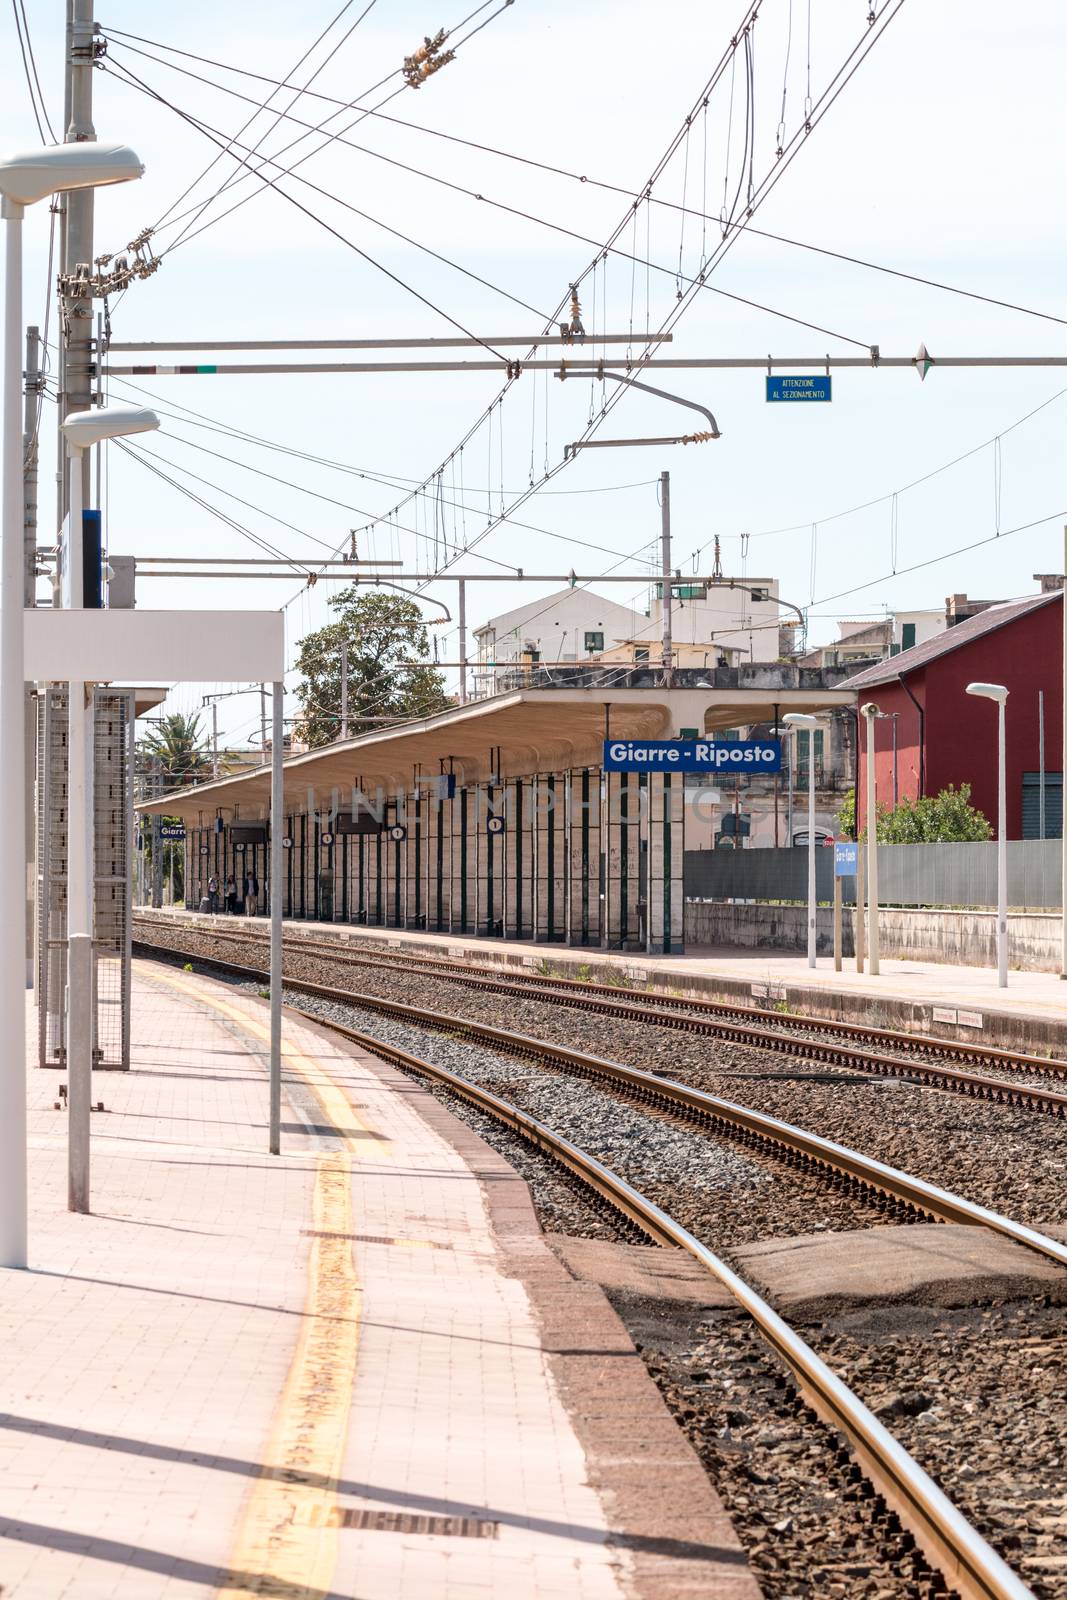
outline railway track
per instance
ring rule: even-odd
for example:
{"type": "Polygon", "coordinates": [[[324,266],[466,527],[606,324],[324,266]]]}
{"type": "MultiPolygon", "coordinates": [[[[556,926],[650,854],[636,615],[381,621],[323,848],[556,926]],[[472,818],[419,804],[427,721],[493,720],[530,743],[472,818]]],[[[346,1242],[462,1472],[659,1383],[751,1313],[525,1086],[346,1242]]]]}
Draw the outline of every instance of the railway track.
{"type": "Polygon", "coordinates": [[[883,1523],[890,1530],[907,1529],[931,1566],[962,1600],[1034,1600],[1030,1589],[867,1406],[792,1327],[731,1267],[658,1205],[598,1159],[517,1106],[468,1078],[363,1031],[297,1008],[291,1009],[413,1075],[446,1089],[529,1142],[655,1244],[685,1251],[722,1285],[750,1319],[796,1389],[796,1406],[808,1406],[818,1419],[845,1439],[856,1479],[861,1475],[885,1504],[883,1523]]]}
{"type": "MultiPolygon", "coordinates": [[[[836,1142],[727,1099],[650,1072],[491,1025],[369,994],[339,989],[301,979],[285,979],[286,990],[339,1006],[355,1006],[429,1030],[486,1046],[497,1052],[602,1083],[651,1111],[665,1113],[776,1156],[801,1169],[823,1176],[835,1185],[870,1198],[891,1217],[909,1217],[989,1228],[1067,1267],[1067,1246],[1043,1233],[836,1142]]],[[[262,982],[263,970],[186,951],[166,950],[170,956],[187,956],[201,966],[247,981],[262,982]]],[[[344,1026],[331,1019],[326,1024],[344,1033],[344,1026]]],[[[165,947],[145,947],[150,955],[165,947]]]]}
{"type": "MultiPolygon", "coordinates": [[[[415,1076],[434,1081],[528,1140],[657,1244],[684,1250],[717,1279],[755,1323],[766,1343],[790,1373],[800,1395],[823,1422],[844,1436],[864,1475],[917,1542],[928,1560],[964,1600],[1027,1600],[1033,1592],[978,1533],[960,1511],[847,1385],[760,1295],[701,1241],[610,1168],[518,1107],[472,1081],[353,1028],[329,1022],[332,1030],[415,1076]]],[[[321,1025],[322,1018],[295,1009],[321,1025]]]]}
{"type": "MultiPolygon", "coordinates": [[[[761,1027],[758,1042],[762,1048],[788,1050],[788,1035],[818,1033],[843,1044],[864,1045],[892,1050],[901,1055],[922,1054],[940,1060],[1020,1072],[1062,1076],[1067,1082],[1067,1061],[961,1040],[946,1040],[933,1036],[784,1012],[774,1012],[772,1030],[767,1009],[735,1002],[684,996],[558,976],[520,971],[403,951],[403,968],[459,981],[477,980],[478,986],[501,992],[542,992],[558,997],[572,995],[588,1009],[609,1013],[624,1005],[634,1006],[645,1020],[744,1042],[756,1042],[747,1036],[712,1027],[717,1020],[761,1027]]],[[[301,937],[289,940],[289,949],[319,953],[345,965],[396,967],[396,952],[346,948],[337,940],[317,940],[301,937]]],[[[269,944],[268,936],[252,926],[235,930],[204,922],[213,939],[269,944]]],[[[168,929],[198,926],[138,910],[134,923],[168,929]]],[[[806,1053],[814,1041],[805,1038],[800,1047],[806,1053]]]]}
{"type": "MultiPolygon", "coordinates": [[[[552,999],[556,1004],[641,1024],[667,1027],[875,1076],[902,1078],[912,1083],[1067,1118],[1067,1063],[1009,1051],[836,1022],[776,1016],[773,1028],[766,1025],[766,1013],[718,1002],[691,1000],[537,975],[486,973],[435,957],[404,958],[404,972],[420,971],[488,993],[552,999]],[[1014,1071],[1018,1078],[994,1077],[948,1064],[964,1055],[967,1060],[1014,1071]],[[1038,1073],[1065,1077],[1064,1091],[1026,1081],[1026,1075],[1038,1073]],[[916,1060],[917,1053],[941,1055],[941,1059],[916,1060]],[[764,1026],[754,1026],[749,1017],[762,1017],[764,1026]]],[[[339,966],[395,969],[396,957],[385,953],[340,951],[334,942],[301,939],[290,946],[294,953],[319,954],[339,966]]],[[[268,949],[268,940],[261,934],[211,928],[211,940],[268,949]]],[[[151,921],[140,914],[137,926],[176,932],[172,921],[151,921]]],[[[360,994],[360,1003],[380,1005],[378,998],[360,994]]],[[[296,987],[296,980],[286,979],[288,987],[296,987]]]]}

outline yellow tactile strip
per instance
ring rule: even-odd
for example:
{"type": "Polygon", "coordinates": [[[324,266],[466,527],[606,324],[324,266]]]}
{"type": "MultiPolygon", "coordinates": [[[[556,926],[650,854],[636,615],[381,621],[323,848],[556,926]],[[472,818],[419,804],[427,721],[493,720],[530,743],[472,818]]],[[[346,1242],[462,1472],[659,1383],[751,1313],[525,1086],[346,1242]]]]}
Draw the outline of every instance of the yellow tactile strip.
{"type": "MultiPolygon", "coordinates": [[[[346,1143],[348,1149],[317,1157],[310,1236],[307,1297],[299,1335],[267,1445],[264,1462],[246,1500],[227,1575],[217,1592],[218,1600],[239,1600],[252,1594],[282,1600],[315,1600],[329,1593],[336,1563],[338,1528],[337,1485],[347,1437],[359,1335],[360,1295],[352,1254],[351,1152],[366,1153],[344,1134],[354,1115],[346,1096],[319,1065],[289,1041],[282,1042],[285,1059],[314,1088],[324,1112],[346,1143]]],[[[221,1013],[258,1040],[269,1039],[269,1030],[240,1008],[200,986],[167,974],[154,973],[152,978],[221,1013]]]]}

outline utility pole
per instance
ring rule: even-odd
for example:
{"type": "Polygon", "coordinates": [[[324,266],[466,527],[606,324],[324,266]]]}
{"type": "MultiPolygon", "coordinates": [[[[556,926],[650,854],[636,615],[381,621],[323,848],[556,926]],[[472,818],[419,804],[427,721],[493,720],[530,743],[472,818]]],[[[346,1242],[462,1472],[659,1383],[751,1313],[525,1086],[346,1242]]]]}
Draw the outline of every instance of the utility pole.
{"type": "Polygon", "coordinates": [[[347,739],[349,734],[349,674],[348,645],[347,640],[342,640],[340,656],[341,684],[340,729],[340,736],[342,740],[347,739]]]}
{"type": "MultiPolygon", "coordinates": [[[[93,403],[93,365],[92,297],[87,285],[79,289],[76,277],[79,267],[93,268],[94,189],[68,190],[61,202],[62,335],[58,414],[61,420],[72,411],[89,409],[93,403]]],[[[94,34],[94,0],[67,0],[65,79],[66,142],[96,141],[92,117],[93,75],[96,46],[94,34]]],[[[70,506],[63,438],[61,434],[58,474],[57,520],[60,525],[70,506]]],[[[81,452],[82,492],[80,499],[83,507],[94,505],[90,488],[90,451],[81,452]]],[[[80,530],[71,529],[71,539],[80,537],[80,530]]]]}
{"type": "Polygon", "coordinates": [[[212,709],[212,774],[214,781],[219,778],[218,718],[217,700],[213,698],[211,703],[212,709]]]}
{"type": "MultiPolygon", "coordinates": [[[[163,869],[162,820],[159,814],[153,814],[151,819],[152,833],[152,905],[155,910],[163,907],[163,869]]],[[[155,798],[163,792],[161,760],[159,756],[153,757],[155,798]]]]}
{"type": "MultiPolygon", "coordinates": [[[[36,581],[37,506],[39,446],[37,423],[41,380],[39,328],[32,326],[26,330],[23,453],[24,515],[24,571],[23,606],[30,609],[35,605],[36,581]]],[[[34,714],[33,684],[24,685],[24,729],[25,847],[27,988],[34,982],[35,924],[36,900],[34,881],[36,856],[34,794],[36,772],[36,720],[34,714]]]]}
{"type": "Polygon", "coordinates": [[[1064,529],[1064,583],[1061,600],[1063,636],[1061,670],[1062,723],[1061,728],[1061,860],[1061,980],[1067,980],[1067,804],[1064,799],[1067,795],[1067,525],[1064,529]]]}
{"type": "Polygon", "coordinates": [[[458,579],[458,618],[459,640],[458,656],[460,665],[459,690],[460,704],[467,704],[467,645],[465,580],[458,579]]]}
{"type": "Polygon", "coordinates": [[[260,683],[260,697],[261,707],[260,711],[261,733],[261,761],[264,765],[267,760],[267,722],[266,699],[266,683],[260,683]]]}
{"type": "Polygon", "coordinates": [[[663,471],[660,480],[661,522],[662,619],[662,662],[665,688],[672,687],[672,603],[671,560],[670,486],[669,472],[663,471]]]}

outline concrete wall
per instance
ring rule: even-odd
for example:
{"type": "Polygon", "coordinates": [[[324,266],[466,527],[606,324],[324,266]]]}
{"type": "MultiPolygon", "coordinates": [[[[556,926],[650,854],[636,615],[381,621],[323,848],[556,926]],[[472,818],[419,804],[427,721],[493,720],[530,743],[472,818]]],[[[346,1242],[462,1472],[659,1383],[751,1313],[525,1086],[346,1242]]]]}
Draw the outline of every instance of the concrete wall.
{"type": "MultiPolygon", "coordinates": [[[[958,965],[995,968],[995,912],[897,909],[882,910],[879,922],[881,955],[958,965]]],[[[741,904],[689,901],[685,907],[685,945],[692,952],[699,947],[805,950],[807,934],[806,909],[803,905],[741,904]]],[[[1009,915],[1009,965],[1020,970],[1058,971],[1060,962],[1061,917],[1039,913],[1009,915]]],[[[819,907],[816,945],[820,954],[833,953],[832,913],[829,907],[819,907]]],[[[844,954],[853,955],[853,913],[846,907],[843,916],[844,954]]]]}

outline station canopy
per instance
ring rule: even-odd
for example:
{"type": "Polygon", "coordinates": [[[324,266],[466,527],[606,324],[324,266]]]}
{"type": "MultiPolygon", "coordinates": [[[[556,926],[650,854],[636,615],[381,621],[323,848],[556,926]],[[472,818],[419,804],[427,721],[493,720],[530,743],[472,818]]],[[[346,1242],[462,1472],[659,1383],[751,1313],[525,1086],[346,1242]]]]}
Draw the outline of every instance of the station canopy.
{"type": "MultiPolygon", "coordinates": [[[[665,739],[691,728],[705,734],[771,721],[788,711],[825,712],[855,703],[847,688],[796,688],[771,683],[735,689],[707,688],[654,689],[573,688],[518,690],[457,706],[433,716],[366,733],[287,758],[284,769],[286,811],[294,813],[323,804],[330,794],[358,788],[365,793],[410,791],[417,777],[453,772],[460,787],[484,782],[600,765],[604,738],[665,739]]],[[[195,786],[137,806],[140,813],[173,815],[193,825],[204,825],[219,814],[249,818],[267,813],[270,795],[270,765],[195,786]]]]}

